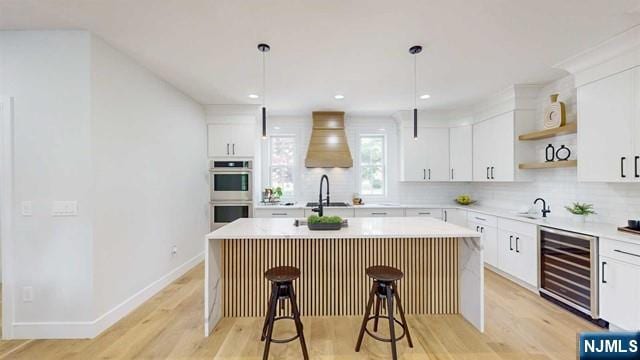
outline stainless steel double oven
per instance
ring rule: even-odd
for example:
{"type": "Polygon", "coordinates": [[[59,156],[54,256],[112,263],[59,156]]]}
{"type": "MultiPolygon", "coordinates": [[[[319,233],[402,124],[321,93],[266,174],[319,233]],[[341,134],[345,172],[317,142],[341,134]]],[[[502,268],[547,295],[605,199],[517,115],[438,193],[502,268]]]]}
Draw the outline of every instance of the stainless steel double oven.
{"type": "Polygon", "coordinates": [[[211,219],[211,228],[214,230],[222,226],[239,218],[253,216],[253,207],[252,200],[253,186],[252,161],[227,161],[211,160],[210,165],[211,219]]]}

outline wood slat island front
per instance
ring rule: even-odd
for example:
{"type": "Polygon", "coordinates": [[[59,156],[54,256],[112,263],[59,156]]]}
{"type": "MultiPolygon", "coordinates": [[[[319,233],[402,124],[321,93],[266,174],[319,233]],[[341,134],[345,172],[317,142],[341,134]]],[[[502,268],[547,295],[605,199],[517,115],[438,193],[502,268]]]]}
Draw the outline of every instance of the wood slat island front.
{"type": "Polygon", "coordinates": [[[240,219],[206,236],[205,303],[205,335],[208,335],[221,317],[261,317],[265,315],[269,286],[263,275],[266,270],[274,266],[287,265],[298,267],[302,275],[294,284],[297,290],[300,309],[303,316],[341,316],[362,315],[371,282],[363,271],[373,265],[390,265],[402,270],[406,276],[397,284],[407,314],[449,314],[460,313],[479,329],[483,329],[483,295],[482,250],[478,234],[470,230],[435,219],[422,218],[349,218],[349,227],[338,231],[310,231],[305,227],[293,227],[293,219],[240,219]]]}

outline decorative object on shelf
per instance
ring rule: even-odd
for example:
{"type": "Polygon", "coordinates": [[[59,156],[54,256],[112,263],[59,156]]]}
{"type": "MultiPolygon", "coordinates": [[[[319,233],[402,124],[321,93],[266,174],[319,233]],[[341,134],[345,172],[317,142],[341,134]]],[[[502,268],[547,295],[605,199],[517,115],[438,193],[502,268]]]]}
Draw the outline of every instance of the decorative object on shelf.
{"type": "Polygon", "coordinates": [[[340,216],[319,216],[314,214],[307,218],[307,225],[310,230],[338,230],[342,228],[343,220],[340,216]]]}
{"type": "Polygon", "coordinates": [[[545,158],[547,162],[549,162],[554,161],[555,153],[555,149],[552,144],[550,144],[546,147],[545,152],[545,158]]]}
{"type": "Polygon", "coordinates": [[[263,203],[271,203],[271,204],[280,202],[280,200],[283,194],[282,188],[281,187],[278,187],[274,188],[265,188],[262,194],[263,199],[263,203]]]}
{"type": "Polygon", "coordinates": [[[414,103],[413,116],[413,136],[416,140],[418,136],[417,132],[418,130],[418,123],[417,125],[418,120],[417,99],[417,56],[422,50],[422,46],[418,45],[414,45],[409,49],[409,53],[413,55],[414,59],[414,86],[413,99],[414,103]]]}
{"type": "Polygon", "coordinates": [[[270,51],[270,46],[265,43],[260,43],[257,47],[260,52],[262,52],[262,76],[263,74],[262,83],[262,106],[261,110],[262,122],[262,138],[265,139],[267,138],[267,134],[266,129],[267,129],[266,104],[266,53],[270,51]]]}
{"type": "Polygon", "coordinates": [[[574,219],[576,222],[583,223],[585,222],[587,216],[594,214],[598,214],[594,210],[593,204],[575,202],[570,206],[565,206],[565,209],[574,215],[574,219]]]}
{"type": "Polygon", "coordinates": [[[458,204],[463,205],[470,205],[476,203],[476,200],[472,200],[470,196],[468,195],[462,194],[464,195],[459,195],[455,200],[458,204]]]}
{"type": "Polygon", "coordinates": [[[567,161],[569,158],[571,154],[571,150],[564,145],[560,145],[562,146],[556,150],[556,154],[555,155],[558,161],[567,161]]]}
{"type": "Polygon", "coordinates": [[[544,128],[548,129],[557,128],[566,125],[566,114],[565,103],[558,101],[559,94],[550,94],[550,105],[546,108],[545,115],[544,124],[544,128]]]}
{"type": "Polygon", "coordinates": [[[633,220],[628,220],[628,227],[635,230],[640,230],[640,220],[635,220],[635,219],[633,220]]]}
{"type": "Polygon", "coordinates": [[[364,204],[363,200],[359,195],[358,193],[354,193],[352,199],[353,206],[354,205],[362,205],[364,204]]]}

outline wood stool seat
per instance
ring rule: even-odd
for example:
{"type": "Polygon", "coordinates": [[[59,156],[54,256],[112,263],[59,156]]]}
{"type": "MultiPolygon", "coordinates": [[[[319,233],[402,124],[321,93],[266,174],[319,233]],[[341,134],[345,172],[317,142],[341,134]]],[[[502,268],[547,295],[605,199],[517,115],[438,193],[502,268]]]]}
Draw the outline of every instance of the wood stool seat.
{"type": "Polygon", "coordinates": [[[378,281],[385,282],[391,282],[399,280],[403,278],[403,272],[398,269],[392,267],[379,265],[377,266],[373,266],[366,269],[366,274],[371,278],[378,281]]]}
{"type": "Polygon", "coordinates": [[[270,269],[265,272],[265,278],[272,282],[279,283],[290,282],[299,278],[300,276],[300,270],[294,267],[286,266],[281,266],[270,269]]]}

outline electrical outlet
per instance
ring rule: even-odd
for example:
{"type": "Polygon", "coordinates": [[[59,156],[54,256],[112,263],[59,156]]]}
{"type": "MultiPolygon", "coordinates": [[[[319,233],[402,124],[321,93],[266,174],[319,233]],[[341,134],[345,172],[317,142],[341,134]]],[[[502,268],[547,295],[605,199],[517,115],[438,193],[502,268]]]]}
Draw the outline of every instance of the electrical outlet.
{"type": "Polygon", "coordinates": [[[176,256],[178,251],[177,245],[176,247],[175,244],[172,248],[171,254],[173,255],[171,256],[176,256]]]}
{"type": "Polygon", "coordinates": [[[52,216],[78,216],[78,206],[77,201],[53,201],[52,216]]]}
{"type": "Polygon", "coordinates": [[[21,212],[22,216],[33,216],[32,201],[23,201],[21,204],[21,212]]]}
{"type": "Polygon", "coordinates": [[[28,303],[33,302],[34,295],[33,294],[33,287],[29,286],[27,287],[23,287],[22,295],[23,299],[23,302],[28,303]]]}

